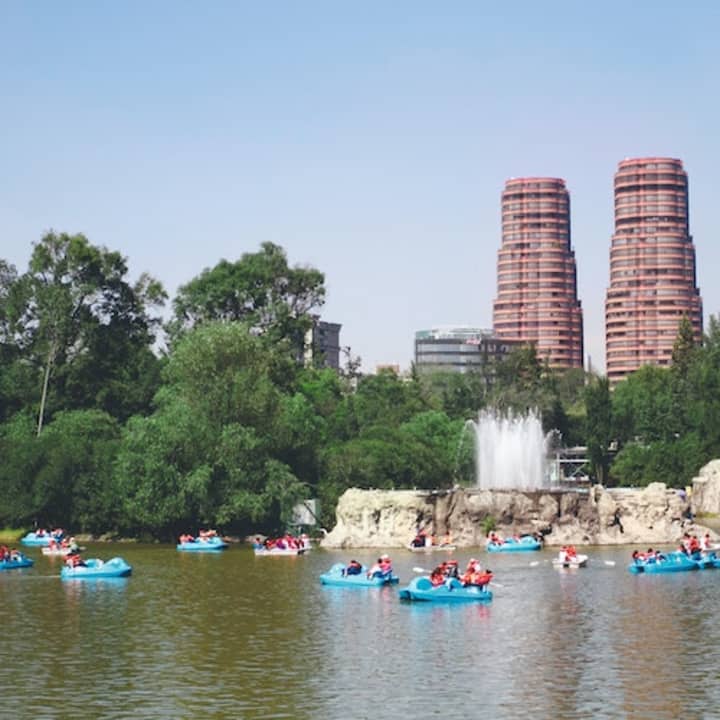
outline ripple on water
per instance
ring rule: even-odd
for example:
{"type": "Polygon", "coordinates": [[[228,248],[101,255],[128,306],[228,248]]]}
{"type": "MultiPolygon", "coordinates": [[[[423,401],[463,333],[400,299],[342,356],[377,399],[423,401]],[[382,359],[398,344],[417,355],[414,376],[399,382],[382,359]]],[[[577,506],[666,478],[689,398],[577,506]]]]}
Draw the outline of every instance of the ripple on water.
{"type": "MultiPolygon", "coordinates": [[[[13,681],[4,686],[1,716],[15,718],[274,718],[383,719],[403,716],[465,718],[472,703],[481,703],[484,717],[521,718],[537,718],[711,717],[720,701],[713,677],[708,676],[720,638],[714,618],[720,597],[720,570],[653,577],[633,576],[625,568],[629,550],[590,549],[597,562],[576,573],[558,573],[548,564],[552,552],[534,553],[531,558],[492,557],[492,565],[498,584],[492,604],[448,606],[399,602],[396,588],[359,590],[321,587],[317,576],[346,555],[320,550],[299,558],[256,558],[246,549],[233,548],[216,556],[187,556],[163,546],[126,546],[121,553],[134,567],[133,576],[119,583],[63,583],[58,568],[36,553],[32,571],[0,578],[0,597],[5,619],[0,661],[13,681]]],[[[393,558],[403,586],[412,576],[418,557],[396,550],[393,558]]],[[[377,551],[356,551],[359,561],[370,563],[377,551]]],[[[478,551],[456,553],[461,564],[478,551]]],[[[96,547],[98,556],[109,556],[105,547],[96,547]]]]}

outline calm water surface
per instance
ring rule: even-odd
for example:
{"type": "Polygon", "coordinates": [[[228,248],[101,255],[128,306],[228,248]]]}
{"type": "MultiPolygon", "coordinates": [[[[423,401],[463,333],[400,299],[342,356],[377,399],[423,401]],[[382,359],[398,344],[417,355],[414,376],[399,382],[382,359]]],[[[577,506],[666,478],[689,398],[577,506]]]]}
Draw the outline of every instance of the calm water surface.
{"type": "MultiPolygon", "coordinates": [[[[625,570],[631,549],[590,548],[591,564],[587,569],[558,571],[551,566],[552,551],[487,556],[482,550],[455,553],[462,566],[474,554],[488,562],[499,584],[492,604],[448,606],[400,603],[396,588],[362,589],[322,588],[317,577],[336,561],[349,561],[348,552],[316,550],[303,557],[255,557],[249,549],[235,547],[219,555],[179,553],[172,546],[90,545],[85,557],[122,555],[135,569],[127,581],[60,581],[60,560],[28,549],[37,564],[30,570],[0,572],[0,601],[3,612],[0,659],[5,681],[0,692],[0,718],[243,718],[383,719],[388,718],[689,718],[720,717],[719,642],[720,570],[636,577],[625,570]]],[[[392,555],[402,586],[414,576],[413,567],[430,567],[440,554],[422,555],[394,549],[392,555]]],[[[370,564],[378,551],[354,551],[353,557],[370,564]]]]}

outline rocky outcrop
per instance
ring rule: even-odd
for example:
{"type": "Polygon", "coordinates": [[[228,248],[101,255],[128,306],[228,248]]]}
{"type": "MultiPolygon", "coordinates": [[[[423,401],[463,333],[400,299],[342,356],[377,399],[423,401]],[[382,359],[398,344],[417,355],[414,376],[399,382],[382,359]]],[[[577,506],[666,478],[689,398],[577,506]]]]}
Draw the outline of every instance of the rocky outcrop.
{"type": "Polygon", "coordinates": [[[695,527],[690,519],[688,502],[676,491],[669,489],[662,483],[653,483],[642,489],[606,489],[598,485],[585,491],[496,491],[469,489],[457,489],[446,491],[386,491],[350,489],[340,498],[337,509],[337,523],[321,544],[327,547],[405,547],[420,528],[441,537],[450,534],[454,544],[464,548],[484,544],[487,526],[492,523],[501,535],[517,533],[541,533],[549,545],[575,544],[580,545],[644,544],[649,545],[677,542],[685,532],[705,533],[706,528],[695,527]]]}
{"type": "Polygon", "coordinates": [[[698,477],[693,478],[692,485],[691,502],[693,514],[702,515],[720,515],[720,460],[716,459],[705,465],[699,472],[698,477]]]}

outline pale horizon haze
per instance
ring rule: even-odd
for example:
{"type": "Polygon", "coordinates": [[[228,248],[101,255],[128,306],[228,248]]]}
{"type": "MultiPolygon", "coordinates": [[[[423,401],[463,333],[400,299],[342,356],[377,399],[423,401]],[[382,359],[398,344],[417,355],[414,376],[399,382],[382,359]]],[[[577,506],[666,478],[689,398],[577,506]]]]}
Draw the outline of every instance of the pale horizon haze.
{"type": "Polygon", "coordinates": [[[269,240],[285,248],[290,264],[312,265],[326,274],[327,299],[321,318],[342,324],[341,342],[362,358],[364,372],[386,363],[410,366],[415,330],[457,324],[491,328],[500,232],[500,194],[507,178],[538,175],[564,178],[571,196],[571,225],[585,329],[585,352],[595,369],[604,370],[604,308],[613,220],[613,174],[623,157],[680,157],[689,176],[690,214],[705,321],[720,310],[720,287],[714,275],[720,265],[720,214],[717,210],[720,4],[704,0],[689,2],[484,2],[302,3],[49,1],[0,4],[0,256],[25,271],[33,244],[48,230],[77,233],[128,257],[131,280],[145,270],[162,282],[172,299],[178,287],[223,258],[233,261],[269,240]]]}

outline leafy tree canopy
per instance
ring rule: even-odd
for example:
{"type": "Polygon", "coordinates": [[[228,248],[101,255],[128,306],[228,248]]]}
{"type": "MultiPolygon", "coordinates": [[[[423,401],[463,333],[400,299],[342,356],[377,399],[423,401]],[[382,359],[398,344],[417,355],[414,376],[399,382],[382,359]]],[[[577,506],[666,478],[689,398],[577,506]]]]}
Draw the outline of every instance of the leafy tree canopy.
{"type": "Polygon", "coordinates": [[[285,339],[299,350],[312,321],[310,315],[322,306],[325,297],[324,276],[320,271],[309,267],[289,266],[285,251],[274,243],[264,242],[257,253],[246,253],[236,262],[221,260],[214,268],[204,270],[201,274],[179,289],[173,304],[175,320],[167,326],[171,339],[176,339],[186,330],[207,321],[243,321],[256,332],[269,335],[274,339],[285,339]]]}

